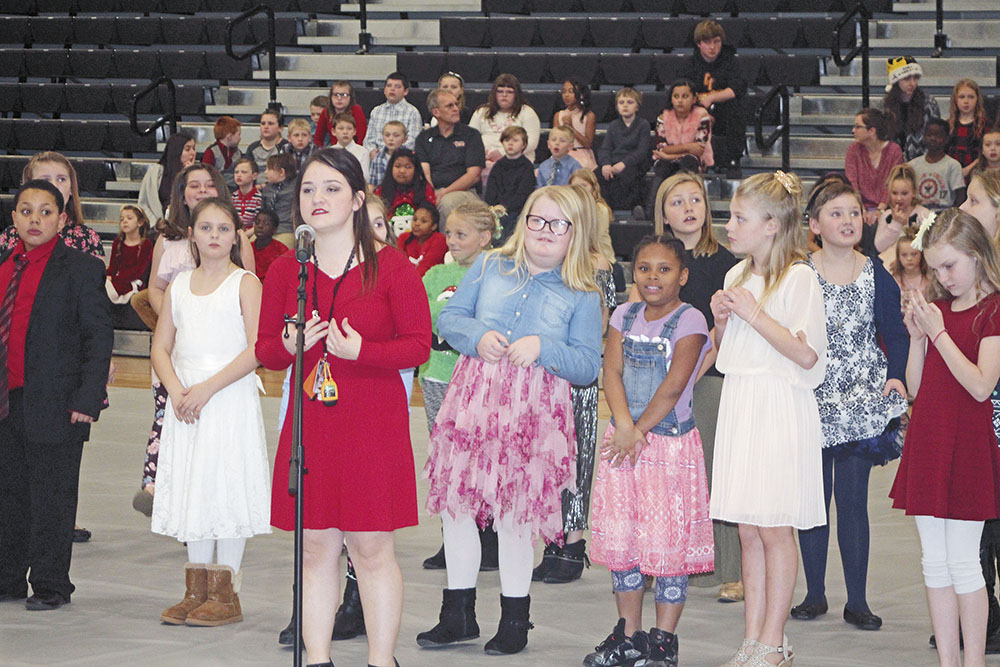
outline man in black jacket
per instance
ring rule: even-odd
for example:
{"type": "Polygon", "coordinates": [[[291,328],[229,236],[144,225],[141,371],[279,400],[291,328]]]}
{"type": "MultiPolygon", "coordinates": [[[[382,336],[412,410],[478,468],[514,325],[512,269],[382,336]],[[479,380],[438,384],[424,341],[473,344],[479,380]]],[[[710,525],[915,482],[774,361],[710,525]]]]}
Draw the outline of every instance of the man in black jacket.
{"type": "Polygon", "coordinates": [[[716,165],[738,175],[739,164],[745,145],[746,127],[742,112],[742,102],[746,94],[748,85],[743,79],[735,58],[736,52],[734,47],[723,44],[725,33],[723,28],[716,20],[708,19],[696,25],[694,33],[696,47],[683,76],[693,82],[699,105],[705,107],[714,117],[712,144],[716,165]]]}

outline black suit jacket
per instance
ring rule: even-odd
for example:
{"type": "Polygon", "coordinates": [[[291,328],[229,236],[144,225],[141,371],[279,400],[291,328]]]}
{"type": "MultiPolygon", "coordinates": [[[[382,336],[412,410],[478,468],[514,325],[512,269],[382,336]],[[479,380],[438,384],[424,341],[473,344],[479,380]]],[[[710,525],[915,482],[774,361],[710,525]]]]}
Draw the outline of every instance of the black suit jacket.
{"type": "MultiPolygon", "coordinates": [[[[105,267],[99,259],[67,246],[60,240],[55,246],[43,272],[31,311],[25,343],[24,427],[26,437],[34,442],[84,441],[89,438],[90,427],[87,423],[70,424],[70,411],[76,411],[97,418],[102,410],[114,336],[110,315],[110,303],[105,290],[105,267]]],[[[0,255],[0,263],[7,261],[11,252],[0,255]]]]}

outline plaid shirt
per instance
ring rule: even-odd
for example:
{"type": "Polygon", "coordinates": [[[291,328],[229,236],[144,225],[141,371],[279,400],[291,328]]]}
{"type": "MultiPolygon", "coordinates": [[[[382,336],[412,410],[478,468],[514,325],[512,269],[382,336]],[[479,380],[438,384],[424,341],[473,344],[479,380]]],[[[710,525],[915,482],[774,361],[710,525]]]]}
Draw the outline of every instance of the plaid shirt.
{"type": "Polygon", "coordinates": [[[368,150],[378,150],[384,147],[382,135],[385,124],[390,121],[400,121],[406,126],[407,138],[404,145],[413,150],[415,139],[422,129],[422,121],[419,111],[404,99],[394,105],[387,102],[377,106],[371,112],[363,145],[368,150]]]}
{"type": "Polygon", "coordinates": [[[382,182],[387,169],[388,162],[391,155],[384,145],[377,150],[375,157],[371,161],[369,168],[369,177],[368,182],[375,186],[380,186],[382,182]]]}

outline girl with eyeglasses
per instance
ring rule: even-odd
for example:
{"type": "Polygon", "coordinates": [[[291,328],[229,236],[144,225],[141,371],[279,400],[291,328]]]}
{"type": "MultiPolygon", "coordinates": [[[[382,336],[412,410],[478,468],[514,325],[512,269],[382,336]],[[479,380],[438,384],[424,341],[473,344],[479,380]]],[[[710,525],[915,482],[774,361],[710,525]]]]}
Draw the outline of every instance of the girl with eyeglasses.
{"type": "Polygon", "coordinates": [[[476,583],[481,554],[478,526],[491,519],[498,534],[501,589],[501,616],[498,633],[484,646],[487,654],[516,654],[526,646],[535,537],[563,543],[562,491],[576,487],[576,440],[570,386],[594,382],[601,362],[601,308],[592,255],[595,220],[594,201],[572,186],[547,186],[531,194],[512,236],[502,247],[477,257],[437,320],[438,335],[461,354],[431,433],[429,458],[423,473],[431,484],[426,509],[442,518],[448,581],[438,625],[416,637],[422,647],[437,647],[480,637],[475,611],[476,583]]]}
{"type": "Polygon", "coordinates": [[[332,119],[339,113],[347,112],[351,114],[355,121],[355,136],[354,140],[359,146],[363,143],[367,130],[367,121],[363,110],[356,102],[356,98],[352,85],[346,81],[336,81],[332,84],[329,94],[329,107],[322,111],[317,122],[313,141],[315,145],[322,147],[326,145],[337,146],[338,140],[334,133],[335,125],[332,119]]]}

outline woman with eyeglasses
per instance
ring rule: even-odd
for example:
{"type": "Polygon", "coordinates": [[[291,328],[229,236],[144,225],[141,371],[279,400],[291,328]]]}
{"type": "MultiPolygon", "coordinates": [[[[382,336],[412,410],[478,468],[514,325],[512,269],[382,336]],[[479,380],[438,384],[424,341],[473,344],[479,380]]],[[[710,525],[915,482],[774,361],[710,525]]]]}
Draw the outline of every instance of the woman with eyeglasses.
{"type": "Polygon", "coordinates": [[[429,458],[423,473],[431,482],[426,509],[442,518],[448,580],[438,625],[416,637],[422,647],[438,647],[480,637],[475,611],[476,583],[481,555],[478,526],[491,519],[498,534],[501,590],[501,617],[497,634],[485,644],[485,651],[493,656],[520,652],[527,644],[534,537],[563,542],[562,491],[576,487],[576,442],[570,386],[593,383],[601,361],[601,305],[591,253],[595,228],[595,205],[573,187],[548,185],[530,195],[512,237],[501,247],[478,257],[437,319],[438,335],[461,354],[431,433],[429,458]]]}
{"type": "Polygon", "coordinates": [[[519,81],[514,75],[505,73],[497,77],[490,92],[487,102],[477,108],[468,125],[481,133],[486,155],[486,166],[482,173],[482,180],[484,188],[493,165],[505,156],[500,136],[507,127],[516,126],[523,127],[529,137],[523,155],[533,162],[540,135],[540,121],[534,109],[526,103],[519,81]]]}

